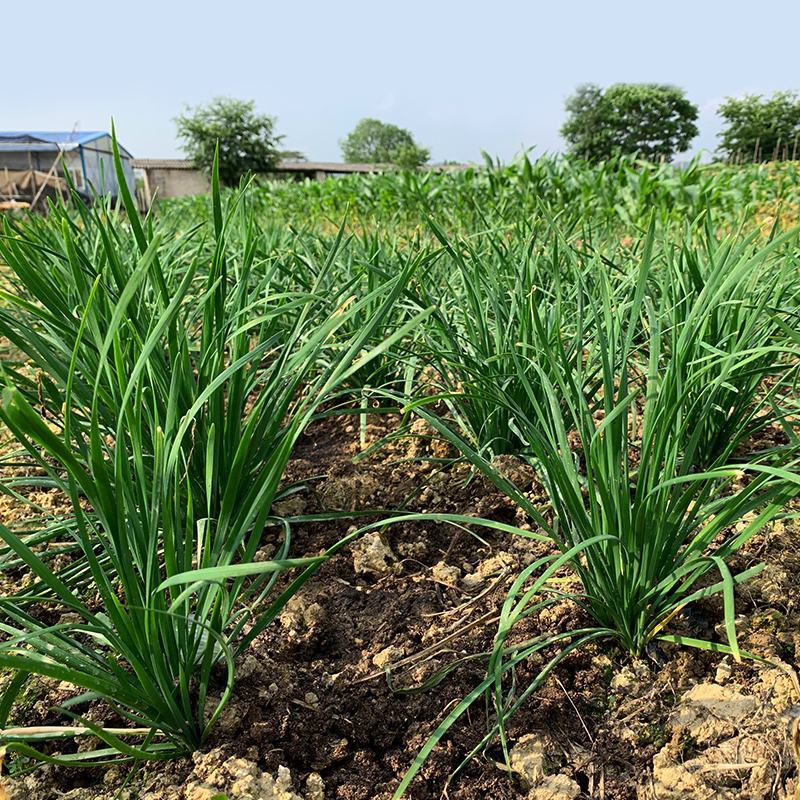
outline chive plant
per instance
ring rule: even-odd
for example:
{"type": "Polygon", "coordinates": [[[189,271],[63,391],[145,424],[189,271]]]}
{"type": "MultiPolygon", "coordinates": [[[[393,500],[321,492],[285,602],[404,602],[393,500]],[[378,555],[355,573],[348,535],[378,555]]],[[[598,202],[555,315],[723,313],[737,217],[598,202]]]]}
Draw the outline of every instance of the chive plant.
{"type": "MultiPolygon", "coordinates": [[[[544,402],[544,387],[538,371],[549,362],[539,357],[542,351],[551,351],[557,342],[564,347],[564,356],[577,372],[584,358],[583,344],[589,337],[590,317],[579,314],[585,291],[575,277],[579,266],[563,232],[542,220],[533,227],[515,230],[509,243],[501,232],[489,231],[478,239],[453,244],[435,222],[430,223],[442,246],[437,270],[443,279],[441,287],[422,286],[423,303],[436,305],[436,312],[426,330],[426,362],[436,368],[431,383],[455,424],[474,449],[489,458],[501,454],[529,455],[528,445],[515,422],[519,408],[529,416],[534,412],[533,402],[544,402]]],[[[591,392],[597,376],[590,368],[580,371],[586,392],[591,392]]]]}
{"type": "MultiPolygon", "coordinates": [[[[694,410],[715,407],[721,382],[709,376],[729,374],[732,355],[722,347],[703,354],[702,369],[693,363],[697,351],[674,346],[682,333],[670,327],[671,302],[650,292],[654,232],[651,228],[636,278],[622,296],[604,272],[597,271],[578,315],[588,317],[577,328],[590,334],[583,343],[587,359],[572,359],[573,342],[569,335],[542,336],[535,355],[515,354],[519,391],[526,395],[524,403],[498,383],[495,402],[507,408],[547,491],[551,509],[541,509],[496,470],[452,422],[431,412],[427,397],[408,404],[524,510],[542,533],[550,539],[556,552],[533,562],[516,577],[503,605],[485,680],[448,714],[421,751],[394,795],[401,797],[435,745],[478,697],[485,696],[493,715],[487,735],[469,757],[498,737],[507,759],[506,721],[567,655],[590,641],[612,640],[636,657],[663,643],[682,644],[742,656],[735,637],[734,587],[760,571],[762,564],[734,574],[728,558],[774,518],[799,489],[797,447],[726,461],[730,447],[699,468],[708,455],[694,410]],[[580,629],[520,642],[513,637],[518,623],[567,597],[584,610],[590,623],[580,629]],[[670,632],[670,623],[692,602],[718,594],[722,596],[726,642],[706,641],[670,632]],[[514,680],[515,668],[537,652],[549,659],[533,681],[522,687],[514,680]],[[570,569],[582,588],[570,594],[549,581],[557,570],[570,569]],[[587,373],[597,367],[599,384],[597,393],[586,393],[587,373]]],[[[691,294],[686,301],[700,320],[724,302],[727,291],[757,274],[758,259],[744,251],[723,266],[724,278],[709,281],[709,298],[691,294]]],[[[738,321],[745,331],[768,311],[757,302],[737,305],[738,321]]],[[[737,358],[764,356],[769,364],[782,348],[772,343],[748,343],[737,358]]],[[[543,332],[546,324],[538,305],[531,306],[532,325],[543,332]]],[[[729,417],[711,415],[707,424],[729,425],[729,417]]],[[[795,274],[796,264],[788,263],[785,277],[795,274]]],[[[748,426],[749,410],[738,425],[748,426]]],[[[739,426],[730,434],[739,439],[739,426]]]]}
{"type": "MultiPolygon", "coordinates": [[[[332,310],[349,301],[348,296],[354,293],[374,298],[372,302],[358,309],[344,321],[340,331],[346,340],[371,323],[383,300],[383,294],[396,275],[412,269],[415,275],[430,267],[431,256],[423,249],[401,248],[394,237],[387,235],[382,239],[376,235],[362,234],[350,238],[345,258],[339,260],[337,273],[330,273],[328,294],[332,310]]],[[[399,391],[408,386],[416,370],[413,340],[400,342],[351,376],[348,380],[346,388],[365,399],[383,390],[399,391]]],[[[384,317],[382,325],[374,329],[368,344],[375,346],[394,331],[404,326],[421,308],[409,286],[389,315],[384,317]]]]}
{"type": "Polygon", "coordinates": [[[728,236],[720,240],[710,224],[706,225],[703,248],[689,247],[685,242],[679,247],[668,247],[666,267],[655,278],[664,337],[665,373],[676,382],[675,391],[680,397],[686,429],[693,433],[687,440],[686,458],[699,467],[734,458],[737,448],[771,425],[781,425],[791,444],[798,438],[785,420],[789,412],[784,391],[795,384],[798,370],[797,349],[790,335],[797,326],[797,310],[800,305],[800,280],[792,250],[798,240],[794,232],[774,236],[766,246],[756,244],[757,233],[742,237],[728,236]]]}
{"type": "MultiPolygon", "coordinates": [[[[0,665],[16,674],[0,705],[3,724],[29,673],[67,681],[83,691],[64,706],[63,713],[107,746],[62,757],[65,762],[103,762],[113,755],[153,760],[189,752],[203,744],[229,697],[235,676],[235,658],[274,617],[301,584],[273,593],[278,573],[297,566],[315,568],[323,559],[290,559],[290,523],[271,514],[294,443],[328,395],[409,332],[425,314],[412,318],[374,346],[367,345],[399,299],[413,271],[413,263],[371,293],[356,296],[322,321],[316,312],[326,301],[313,284],[306,292],[271,291],[271,273],[255,276],[253,221],[243,223],[244,242],[231,253],[227,235],[242,206],[235,195],[224,210],[215,171],[213,183],[213,245],[183,251],[181,240],[163,245],[156,222],[140,223],[131,197],[122,189],[129,220],[82,211],[82,223],[96,235],[82,238],[62,212],[61,245],[36,240],[37,226],[24,238],[7,235],[3,243],[27,296],[5,295],[4,329],[37,366],[47,417],[30,403],[35,384],[12,371],[0,405],[0,417],[31,457],[71,499],[76,524],[59,535],[76,540],[80,558],[60,573],[39,555],[35,544],[0,526],[0,538],[34,577],[33,586],[1,599],[0,665]],[[108,728],[88,721],[81,712],[95,699],[104,700],[124,727],[108,728]],[[253,563],[266,525],[284,532],[274,560],[253,563]],[[371,308],[371,316],[352,336],[338,336],[349,316],[371,308]],[[97,591],[91,602],[83,589],[88,583],[97,591]],[[78,248],[80,241],[93,241],[93,249],[78,248]],[[138,255],[129,256],[132,235],[138,255]]],[[[22,729],[3,736],[8,746],[45,759],[33,746],[42,732],[22,729]]],[[[336,261],[335,246],[321,274],[336,261]]],[[[74,723],[59,732],[68,736],[76,732],[74,723]]]]}

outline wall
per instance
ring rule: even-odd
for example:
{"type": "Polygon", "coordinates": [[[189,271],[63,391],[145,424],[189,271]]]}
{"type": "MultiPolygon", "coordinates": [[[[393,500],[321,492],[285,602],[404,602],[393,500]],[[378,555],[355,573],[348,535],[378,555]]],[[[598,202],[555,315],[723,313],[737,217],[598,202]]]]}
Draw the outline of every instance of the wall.
{"type": "Polygon", "coordinates": [[[146,174],[147,181],[146,185],[151,198],[155,197],[161,199],[204,194],[210,192],[210,183],[208,179],[201,171],[193,169],[162,167],[148,167],[143,170],[146,174]]]}

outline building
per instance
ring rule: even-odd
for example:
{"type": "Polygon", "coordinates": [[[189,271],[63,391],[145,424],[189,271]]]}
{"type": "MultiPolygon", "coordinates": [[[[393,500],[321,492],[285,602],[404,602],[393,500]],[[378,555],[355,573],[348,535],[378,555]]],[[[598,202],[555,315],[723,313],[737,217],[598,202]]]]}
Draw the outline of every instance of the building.
{"type": "MultiPolygon", "coordinates": [[[[165,199],[204,194],[210,192],[210,182],[206,174],[196,168],[192,161],[181,159],[134,159],[132,163],[137,175],[141,178],[143,191],[140,195],[140,202],[143,209],[150,206],[154,198],[165,199]]],[[[271,174],[276,177],[299,179],[323,180],[328,177],[356,173],[372,173],[391,169],[390,165],[372,164],[354,164],[300,161],[281,161],[271,174]]]]}
{"type": "Polygon", "coordinates": [[[134,159],[132,163],[137,175],[141,177],[142,192],[139,197],[142,209],[149,208],[154,198],[164,199],[205,194],[210,192],[210,182],[207,176],[190,161],[182,159],[134,159]]]}
{"type": "MultiPolygon", "coordinates": [[[[46,132],[41,131],[0,131],[0,200],[23,202],[35,207],[43,195],[65,195],[67,191],[66,169],[75,188],[88,202],[95,195],[117,198],[119,191],[113,160],[111,135],[103,131],[46,132]]],[[[119,149],[126,182],[132,194],[136,191],[131,153],[120,145],[119,149]]]]}

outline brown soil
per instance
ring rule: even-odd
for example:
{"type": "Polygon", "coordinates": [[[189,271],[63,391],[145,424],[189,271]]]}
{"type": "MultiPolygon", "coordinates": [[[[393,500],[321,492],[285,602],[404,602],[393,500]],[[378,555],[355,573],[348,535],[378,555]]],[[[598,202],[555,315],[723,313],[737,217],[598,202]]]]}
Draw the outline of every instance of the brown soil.
{"type": "MultiPolygon", "coordinates": [[[[512,576],[547,549],[539,542],[476,530],[481,540],[442,523],[399,523],[331,559],[251,648],[240,664],[235,693],[203,755],[128,773],[123,769],[74,771],[45,767],[12,783],[12,796],[29,800],[103,798],[207,800],[224,788],[231,800],[303,796],[308,800],[323,798],[349,800],[387,799],[440,719],[485,676],[482,661],[472,661],[449,674],[435,689],[414,693],[393,692],[383,671],[389,667],[394,688],[417,686],[455,658],[489,649],[495,630],[495,617],[512,576]]],[[[645,662],[633,662],[613,646],[597,645],[575,652],[512,719],[507,730],[517,774],[509,776],[497,746],[475,759],[447,786],[448,798],[605,798],[611,799],[701,797],[792,798],[796,773],[791,737],[800,698],[795,683],[780,671],[735,664],[712,653],[667,647],[645,662]]],[[[469,478],[467,467],[424,461],[428,455],[446,456],[446,447],[420,439],[399,441],[354,464],[359,448],[357,424],[347,417],[322,419],[302,439],[287,473],[287,483],[308,481],[309,490],[286,499],[282,513],[297,515],[333,509],[375,508],[474,514],[525,526],[525,516],[481,476],[469,478]]],[[[791,520],[775,525],[738,556],[743,565],[766,559],[767,569],[738,593],[742,646],[794,668],[800,649],[800,540],[791,520]]],[[[407,795],[418,800],[441,797],[448,777],[486,731],[486,716],[478,701],[434,751],[407,795]]],[[[295,526],[292,551],[295,555],[320,553],[361,520],[348,519],[295,526]]],[[[587,622],[577,607],[565,601],[528,620],[518,637],[568,630],[587,622]]],[[[675,620],[674,629],[701,638],[714,637],[722,608],[710,600],[675,620]]],[[[17,722],[47,724],[49,706],[64,688],[40,683],[41,695],[17,722]]],[[[531,470],[510,458],[497,464],[534,498],[542,497],[531,470]]],[[[370,441],[388,433],[395,420],[382,417],[369,428],[370,441]]],[[[534,677],[542,662],[524,665],[515,676],[520,687],[534,677]]],[[[265,555],[273,543],[265,535],[265,555]]]]}

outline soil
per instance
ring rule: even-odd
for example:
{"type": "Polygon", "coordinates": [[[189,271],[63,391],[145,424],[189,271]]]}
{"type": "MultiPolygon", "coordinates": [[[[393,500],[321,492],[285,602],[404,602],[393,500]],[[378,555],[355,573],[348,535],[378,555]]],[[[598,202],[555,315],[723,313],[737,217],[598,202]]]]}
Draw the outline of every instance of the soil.
{"type": "MultiPolygon", "coordinates": [[[[541,542],[475,529],[472,534],[439,522],[403,522],[364,538],[326,563],[241,659],[234,694],[204,752],[187,759],[137,768],[74,770],[45,766],[7,783],[12,799],[208,800],[223,792],[231,800],[274,798],[316,800],[377,800],[389,798],[414,757],[444,716],[484,678],[484,661],[472,660],[449,673],[434,689],[409,692],[458,658],[490,649],[506,588],[520,569],[548,550],[541,542]]],[[[479,700],[434,750],[407,794],[411,798],[490,799],[653,798],[795,798],[800,690],[793,672],[800,652],[800,545],[796,523],[789,519],[774,524],[737,556],[739,567],[765,560],[767,568],[737,593],[741,646],[782,665],[767,668],[694,649],[666,646],[636,663],[611,644],[590,645],[570,655],[509,722],[512,774],[496,745],[474,759],[448,784],[448,778],[486,732],[486,716],[479,700]]],[[[335,509],[373,508],[470,514],[526,526],[525,514],[485,480],[460,463],[448,463],[448,447],[424,437],[397,440],[354,463],[361,451],[358,426],[352,417],[327,417],[314,424],[300,442],[286,475],[286,484],[305,484],[308,489],[288,496],[279,512],[293,516],[335,509]]],[[[297,524],[293,530],[293,555],[317,554],[366,518],[297,524]]],[[[589,622],[578,607],[566,601],[529,618],[515,637],[571,630],[589,622]]],[[[720,602],[710,599],[673,620],[672,630],[700,638],[713,638],[722,613],[720,602]]],[[[47,709],[70,688],[40,681],[17,724],[47,724],[57,721],[47,709]]],[[[544,498],[531,469],[507,457],[496,464],[534,499],[544,498]]],[[[392,417],[375,417],[368,429],[368,443],[388,434],[397,423],[392,417]]],[[[525,687],[541,666],[542,660],[519,667],[516,682],[525,687]]],[[[275,544],[269,533],[264,540],[265,558],[275,544]]]]}

